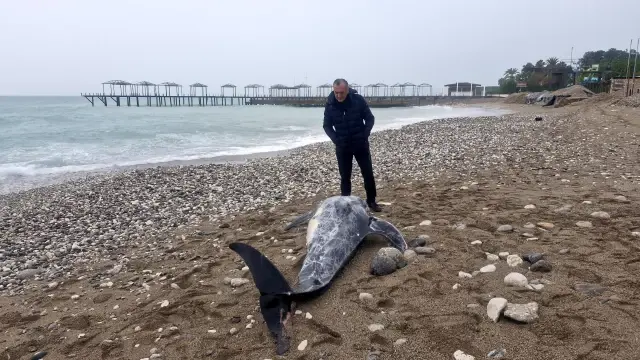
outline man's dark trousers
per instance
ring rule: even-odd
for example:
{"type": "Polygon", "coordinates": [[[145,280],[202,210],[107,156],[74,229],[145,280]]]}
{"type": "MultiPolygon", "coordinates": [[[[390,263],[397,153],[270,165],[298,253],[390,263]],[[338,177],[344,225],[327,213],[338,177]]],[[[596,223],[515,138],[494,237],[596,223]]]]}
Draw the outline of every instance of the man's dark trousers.
{"type": "Polygon", "coordinates": [[[368,140],[367,142],[346,145],[342,146],[336,146],[336,154],[341,180],[341,196],[347,196],[351,195],[351,179],[353,163],[354,156],[360,168],[364,182],[364,186],[366,193],[367,203],[371,203],[375,201],[376,197],[376,190],[371,157],[368,140]]]}

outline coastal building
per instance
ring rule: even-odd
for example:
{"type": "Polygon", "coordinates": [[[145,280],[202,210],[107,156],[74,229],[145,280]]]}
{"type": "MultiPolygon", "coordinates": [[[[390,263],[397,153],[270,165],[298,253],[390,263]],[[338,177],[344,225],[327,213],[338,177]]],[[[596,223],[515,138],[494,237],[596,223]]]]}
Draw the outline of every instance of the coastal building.
{"type": "Polygon", "coordinates": [[[447,96],[473,96],[475,95],[484,96],[484,91],[478,95],[476,90],[484,90],[481,84],[477,84],[469,82],[458,82],[444,85],[447,89],[447,96]]]}

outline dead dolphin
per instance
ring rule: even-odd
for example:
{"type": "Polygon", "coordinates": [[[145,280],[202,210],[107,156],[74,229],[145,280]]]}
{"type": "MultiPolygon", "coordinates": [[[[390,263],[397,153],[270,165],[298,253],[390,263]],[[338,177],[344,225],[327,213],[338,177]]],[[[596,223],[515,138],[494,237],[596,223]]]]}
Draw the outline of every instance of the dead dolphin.
{"type": "Polygon", "coordinates": [[[336,276],[351,259],[364,239],[371,236],[381,236],[387,239],[392,246],[403,252],[407,249],[407,244],[401,232],[389,222],[370,215],[365,200],[355,196],[333,196],[322,201],[317,208],[297,218],[285,228],[287,230],[300,225],[308,221],[306,239],[307,253],[298,277],[298,283],[293,290],[280,271],[258,250],[246,244],[235,242],[228,246],[244,260],[250,271],[256,286],[260,293],[260,309],[268,328],[276,340],[276,351],[279,356],[289,350],[290,340],[286,330],[287,322],[291,315],[293,303],[304,301],[320,295],[326,291],[336,276]]]}

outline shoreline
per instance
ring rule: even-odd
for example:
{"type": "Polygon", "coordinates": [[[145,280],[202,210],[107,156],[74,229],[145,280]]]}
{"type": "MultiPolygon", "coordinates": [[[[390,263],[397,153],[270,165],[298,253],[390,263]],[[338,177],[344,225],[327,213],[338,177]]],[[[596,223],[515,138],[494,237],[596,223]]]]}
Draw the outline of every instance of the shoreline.
{"type": "MultiPolygon", "coordinates": [[[[449,359],[456,350],[481,358],[491,351],[505,349],[508,358],[534,358],[544,360],[576,357],[631,358],[638,352],[640,333],[636,325],[638,296],[634,292],[638,235],[640,231],[640,180],[637,176],[640,116],[636,112],[591,105],[556,109],[516,106],[524,111],[496,117],[439,119],[372,134],[371,147],[380,202],[386,202],[380,215],[399,228],[407,240],[422,238],[425,249],[387,277],[369,275],[371,259],[383,244],[367,242],[323,297],[298,306],[304,315],[294,315],[291,349],[285,358],[365,358],[374,351],[384,357],[449,359]],[[497,322],[488,318],[487,307],[492,298],[505,298],[510,306],[536,303],[535,316],[522,323],[508,320],[506,310],[497,322]],[[504,285],[506,276],[515,272],[525,277],[532,288],[504,285]],[[544,253],[545,266],[521,260],[530,253],[544,253]],[[619,334],[615,348],[598,346],[611,341],[611,334],[619,334]],[[303,353],[295,349],[304,339],[309,343],[303,353]],[[361,294],[366,292],[372,300],[364,301],[361,294]],[[584,347],[585,336],[593,346],[584,347]]],[[[0,357],[21,358],[45,349],[51,358],[91,358],[99,348],[104,360],[141,359],[157,352],[162,358],[273,359],[275,349],[257,306],[259,295],[249,274],[227,244],[234,241],[250,243],[266,255],[293,283],[304,255],[305,228],[284,232],[283,225],[325,197],[339,193],[339,179],[330,143],[319,143],[298,148],[285,156],[264,158],[242,164],[202,165],[136,170],[96,182],[35,191],[9,199],[0,197],[0,312],[0,330],[7,334],[0,357]],[[247,283],[232,287],[226,278],[243,278],[247,283]]],[[[362,180],[355,161],[352,180],[355,195],[363,195],[362,180]]]]}
{"type": "MultiPolygon", "coordinates": [[[[190,160],[175,160],[152,163],[145,163],[120,166],[114,165],[110,167],[84,171],[69,172],[45,175],[47,181],[43,183],[37,175],[27,179],[25,185],[12,185],[11,189],[0,188],[0,198],[32,190],[62,185],[67,183],[74,184],[85,181],[98,181],[102,178],[116,176],[123,173],[160,167],[181,167],[211,165],[222,165],[226,164],[243,165],[258,159],[286,156],[291,153],[312,145],[331,143],[328,139],[321,141],[288,149],[233,155],[223,155],[211,157],[206,157],[190,160]]],[[[438,104],[438,106],[449,106],[463,108],[480,108],[501,111],[512,112],[509,106],[501,106],[500,98],[478,99],[474,101],[452,101],[448,103],[438,104]]],[[[456,116],[424,120],[414,123],[400,126],[404,126],[445,119],[474,118],[465,116],[456,116]]],[[[386,132],[393,129],[376,130],[372,133],[386,132]]]]}

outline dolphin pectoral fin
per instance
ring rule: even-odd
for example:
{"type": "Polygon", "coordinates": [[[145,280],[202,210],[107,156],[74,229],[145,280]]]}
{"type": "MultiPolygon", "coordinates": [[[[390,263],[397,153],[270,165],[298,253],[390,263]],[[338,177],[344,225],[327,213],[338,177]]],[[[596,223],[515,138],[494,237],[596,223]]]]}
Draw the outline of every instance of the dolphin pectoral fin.
{"type": "Polygon", "coordinates": [[[391,245],[399,250],[403,253],[408,247],[408,246],[401,232],[393,225],[389,222],[373,216],[372,215],[369,226],[372,232],[383,236],[388,239],[391,245]]]}
{"type": "Polygon", "coordinates": [[[293,228],[301,225],[308,222],[313,216],[314,215],[314,211],[312,210],[296,218],[285,227],[284,230],[287,231],[293,228]]]}

